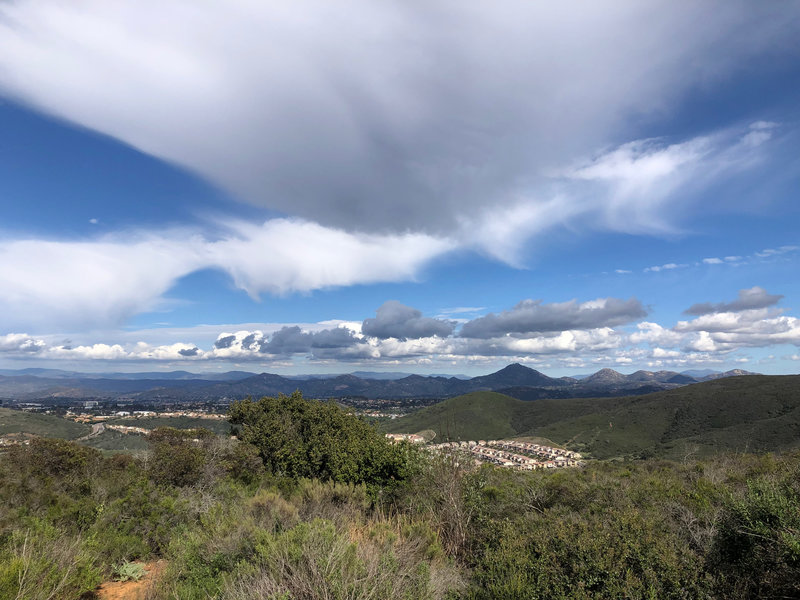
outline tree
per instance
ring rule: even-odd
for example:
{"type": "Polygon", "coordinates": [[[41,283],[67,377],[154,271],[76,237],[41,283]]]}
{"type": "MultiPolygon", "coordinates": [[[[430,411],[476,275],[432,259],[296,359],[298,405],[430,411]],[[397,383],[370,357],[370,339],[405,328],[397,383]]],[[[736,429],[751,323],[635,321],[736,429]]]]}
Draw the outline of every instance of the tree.
{"type": "Polygon", "coordinates": [[[265,397],[257,401],[248,399],[233,403],[230,409],[230,422],[238,426],[238,439],[256,446],[267,469],[276,474],[296,478],[306,477],[339,482],[365,483],[371,486],[384,486],[406,479],[409,475],[412,450],[408,444],[393,445],[379,432],[361,419],[347,413],[334,403],[305,400],[299,391],[289,396],[265,397]]]}

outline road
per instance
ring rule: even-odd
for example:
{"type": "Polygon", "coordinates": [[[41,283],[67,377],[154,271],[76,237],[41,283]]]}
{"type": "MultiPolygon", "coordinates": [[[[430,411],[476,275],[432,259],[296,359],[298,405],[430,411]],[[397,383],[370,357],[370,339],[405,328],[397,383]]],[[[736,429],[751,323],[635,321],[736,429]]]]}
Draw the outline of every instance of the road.
{"type": "Polygon", "coordinates": [[[98,436],[105,431],[105,425],[102,423],[97,423],[92,425],[92,429],[90,433],[74,441],[82,441],[90,439],[98,436]]]}

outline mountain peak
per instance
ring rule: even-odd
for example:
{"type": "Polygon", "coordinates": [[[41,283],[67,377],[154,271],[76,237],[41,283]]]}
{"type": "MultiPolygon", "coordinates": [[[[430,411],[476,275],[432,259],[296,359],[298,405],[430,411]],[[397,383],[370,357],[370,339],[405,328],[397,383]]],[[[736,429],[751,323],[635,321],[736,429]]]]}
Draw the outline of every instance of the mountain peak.
{"type": "Polygon", "coordinates": [[[469,381],[477,388],[499,389],[504,387],[521,386],[545,387],[554,386],[562,386],[567,384],[560,380],[551,378],[543,374],[536,370],[517,363],[513,363],[494,373],[487,375],[473,378],[469,381]]]}
{"type": "Polygon", "coordinates": [[[606,384],[611,383],[622,383],[628,380],[626,376],[610,368],[604,368],[583,380],[582,383],[602,383],[606,384]]]}
{"type": "Polygon", "coordinates": [[[532,373],[541,373],[533,369],[525,366],[519,363],[512,363],[501,369],[494,374],[510,374],[523,373],[527,374],[532,373]]]}

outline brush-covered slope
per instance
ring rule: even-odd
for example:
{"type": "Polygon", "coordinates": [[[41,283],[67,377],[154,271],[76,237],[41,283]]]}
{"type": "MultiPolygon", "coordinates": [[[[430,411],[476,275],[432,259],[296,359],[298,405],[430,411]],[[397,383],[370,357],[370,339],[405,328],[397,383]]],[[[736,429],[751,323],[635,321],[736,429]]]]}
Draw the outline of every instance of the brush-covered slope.
{"type": "Polygon", "coordinates": [[[390,432],[405,432],[414,433],[426,430],[433,430],[436,434],[435,441],[443,441],[448,439],[461,440],[494,439],[516,435],[516,431],[512,426],[520,406],[525,403],[505,395],[493,392],[474,392],[450,399],[391,422],[385,428],[390,432]]]}
{"type": "Polygon", "coordinates": [[[430,429],[436,431],[438,440],[449,436],[453,439],[479,439],[531,435],[546,437],[601,458],[621,456],[664,456],[673,458],[693,454],[711,454],[722,451],[762,451],[786,449],[800,446],[800,376],[747,376],[721,379],[646,395],[614,398],[542,400],[523,402],[498,394],[471,394],[451,399],[389,424],[387,428],[394,432],[430,429]]]}
{"type": "Polygon", "coordinates": [[[0,408],[0,436],[12,433],[26,433],[40,436],[67,439],[75,439],[85,435],[91,431],[91,427],[87,425],[73,422],[56,416],[32,413],[15,410],[0,408]]]}

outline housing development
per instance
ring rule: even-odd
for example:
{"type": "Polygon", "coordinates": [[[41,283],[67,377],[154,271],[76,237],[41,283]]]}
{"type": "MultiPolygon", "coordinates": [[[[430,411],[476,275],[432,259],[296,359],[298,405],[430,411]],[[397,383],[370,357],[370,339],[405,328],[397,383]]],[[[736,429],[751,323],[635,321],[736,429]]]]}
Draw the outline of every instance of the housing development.
{"type": "MultiPolygon", "coordinates": [[[[459,454],[469,454],[477,464],[488,463],[503,467],[521,470],[533,470],[583,466],[582,457],[579,453],[561,448],[517,440],[479,440],[477,441],[457,441],[432,444],[425,447],[432,451],[459,454]]],[[[420,434],[386,434],[391,441],[407,441],[413,443],[422,444],[426,441],[420,434]]]]}

